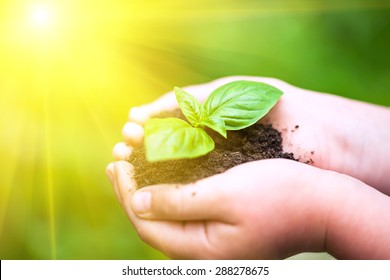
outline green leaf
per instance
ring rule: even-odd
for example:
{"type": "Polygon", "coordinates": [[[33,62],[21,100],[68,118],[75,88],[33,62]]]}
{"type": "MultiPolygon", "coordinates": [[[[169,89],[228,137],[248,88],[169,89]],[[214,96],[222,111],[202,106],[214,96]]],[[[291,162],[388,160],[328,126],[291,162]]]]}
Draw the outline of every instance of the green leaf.
{"type": "Polygon", "coordinates": [[[174,90],[176,97],[178,103],[184,115],[191,124],[195,127],[199,125],[201,119],[203,107],[202,106],[196,98],[186,92],[182,89],[175,86],[174,90]]]}
{"type": "Polygon", "coordinates": [[[168,160],[186,158],[195,158],[206,154],[214,149],[214,142],[210,136],[202,129],[193,127],[183,120],[175,118],[167,118],[161,119],[157,118],[153,118],[148,120],[145,126],[145,135],[144,142],[146,153],[146,157],[148,161],[153,162],[163,160],[168,160]]]}
{"type": "Polygon", "coordinates": [[[201,121],[203,122],[199,123],[208,127],[219,133],[224,137],[227,138],[227,136],[225,124],[223,119],[217,116],[210,116],[206,119],[201,121]]]}
{"type": "Polygon", "coordinates": [[[213,117],[211,118],[219,117],[223,119],[227,130],[237,130],[245,128],[257,122],[262,117],[268,113],[271,108],[275,105],[283,93],[283,92],[276,88],[265,83],[250,81],[235,81],[222,86],[211,93],[204,105],[205,115],[213,117]]]}

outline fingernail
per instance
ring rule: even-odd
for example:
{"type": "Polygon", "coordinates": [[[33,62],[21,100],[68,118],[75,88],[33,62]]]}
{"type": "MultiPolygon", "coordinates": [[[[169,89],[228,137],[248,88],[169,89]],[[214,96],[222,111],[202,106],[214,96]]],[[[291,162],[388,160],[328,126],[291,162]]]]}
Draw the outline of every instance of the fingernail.
{"type": "Polygon", "coordinates": [[[151,194],[150,192],[140,191],[142,192],[137,192],[133,195],[132,204],[133,208],[135,212],[140,214],[145,213],[149,211],[151,207],[151,194]]]}

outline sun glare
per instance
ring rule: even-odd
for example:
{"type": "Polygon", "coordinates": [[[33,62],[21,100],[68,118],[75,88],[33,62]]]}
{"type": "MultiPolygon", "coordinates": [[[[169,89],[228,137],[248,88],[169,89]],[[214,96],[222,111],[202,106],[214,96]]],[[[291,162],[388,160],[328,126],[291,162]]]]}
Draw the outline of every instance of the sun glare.
{"type": "Polygon", "coordinates": [[[31,8],[30,15],[30,19],[32,24],[36,27],[44,28],[45,27],[49,27],[53,22],[53,12],[51,8],[47,6],[41,5],[37,6],[35,6],[31,8]]]}

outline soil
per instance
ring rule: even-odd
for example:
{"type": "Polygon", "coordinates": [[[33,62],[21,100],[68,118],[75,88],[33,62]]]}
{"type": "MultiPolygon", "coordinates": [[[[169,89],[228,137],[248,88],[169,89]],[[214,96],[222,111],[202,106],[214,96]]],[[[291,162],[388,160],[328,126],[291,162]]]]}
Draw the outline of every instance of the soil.
{"type": "MultiPolygon", "coordinates": [[[[227,140],[213,130],[207,130],[207,133],[215,140],[215,150],[204,156],[193,159],[189,159],[173,160],[151,163],[146,160],[143,145],[135,148],[129,160],[133,165],[135,169],[135,179],[140,187],[157,184],[174,183],[190,183],[209,176],[223,172],[237,165],[244,163],[263,159],[278,158],[283,158],[292,160],[296,160],[293,154],[284,152],[282,148],[282,140],[281,133],[272,127],[272,125],[265,125],[257,123],[247,128],[237,131],[228,131],[228,135],[227,140]]],[[[177,117],[185,119],[180,110],[162,113],[157,117],[177,117]]]]}

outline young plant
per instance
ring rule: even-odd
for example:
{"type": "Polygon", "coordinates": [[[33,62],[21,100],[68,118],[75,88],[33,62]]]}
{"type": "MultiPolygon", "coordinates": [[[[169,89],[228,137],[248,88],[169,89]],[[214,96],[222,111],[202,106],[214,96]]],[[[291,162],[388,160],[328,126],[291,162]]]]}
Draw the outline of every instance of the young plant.
{"type": "Polygon", "coordinates": [[[194,97],[178,87],[174,89],[177,101],[182,111],[188,122],[177,118],[152,118],[147,121],[145,125],[145,135],[144,142],[147,160],[151,162],[187,158],[195,158],[206,154],[212,151],[215,145],[213,140],[206,132],[203,128],[208,127],[227,138],[227,130],[239,130],[252,125],[269,112],[269,111],[276,103],[283,93],[279,89],[264,83],[249,81],[236,81],[223,85],[212,92],[203,105],[194,97]]]}

